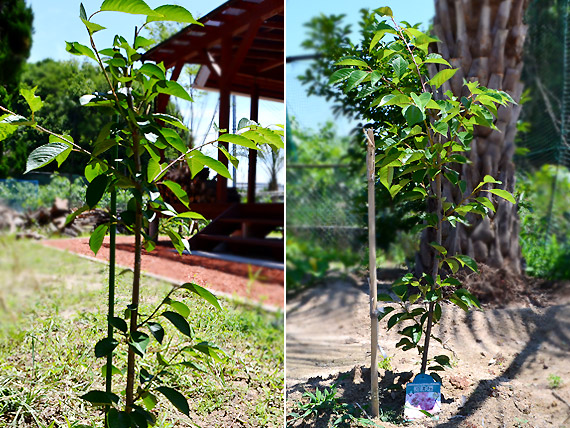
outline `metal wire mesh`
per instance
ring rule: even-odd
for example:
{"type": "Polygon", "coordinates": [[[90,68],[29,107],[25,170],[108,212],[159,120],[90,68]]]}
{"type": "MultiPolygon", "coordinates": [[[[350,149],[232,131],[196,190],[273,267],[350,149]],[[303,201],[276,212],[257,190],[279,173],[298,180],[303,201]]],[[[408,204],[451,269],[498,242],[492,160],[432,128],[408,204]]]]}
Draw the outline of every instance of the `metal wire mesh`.
{"type": "Polygon", "coordinates": [[[308,241],[322,249],[358,251],[362,245],[362,239],[365,234],[364,219],[357,207],[357,199],[364,189],[357,180],[352,177],[347,165],[338,164],[326,165],[306,165],[294,164],[287,167],[287,234],[300,240],[308,241]]]}

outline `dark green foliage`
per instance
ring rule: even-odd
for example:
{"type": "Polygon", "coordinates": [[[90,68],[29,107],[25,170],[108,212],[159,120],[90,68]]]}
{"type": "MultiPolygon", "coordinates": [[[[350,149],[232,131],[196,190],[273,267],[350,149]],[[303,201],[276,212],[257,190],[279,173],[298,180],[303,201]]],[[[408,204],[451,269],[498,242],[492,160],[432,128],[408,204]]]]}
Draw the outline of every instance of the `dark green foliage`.
{"type": "Polygon", "coordinates": [[[520,211],[521,225],[520,238],[522,254],[526,262],[526,273],[531,276],[553,280],[570,279],[570,226],[570,208],[566,202],[567,196],[570,191],[570,174],[567,168],[561,166],[545,165],[540,169],[517,177],[517,190],[521,197],[521,207],[520,211]],[[556,174],[558,176],[556,192],[553,196],[550,187],[556,174]],[[548,211],[549,200],[554,197],[552,214],[550,217],[548,211]]]}
{"type": "Polygon", "coordinates": [[[32,29],[33,15],[31,7],[27,7],[24,0],[3,0],[0,4],[0,104],[10,106],[10,102],[14,93],[18,86],[22,69],[29,55],[32,43],[32,29]]]}
{"type": "MultiPolygon", "coordinates": [[[[344,15],[321,15],[312,19],[306,25],[309,29],[307,39],[303,42],[303,46],[318,56],[300,79],[307,88],[307,94],[321,96],[333,103],[333,113],[365,121],[358,125],[351,140],[344,143],[349,146],[346,159],[352,166],[352,173],[364,176],[365,167],[364,160],[366,151],[362,136],[361,129],[364,124],[368,124],[379,130],[388,128],[392,125],[404,127],[406,122],[396,106],[372,106],[377,93],[363,91],[357,96],[346,96],[345,90],[337,85],[330,85],[329,80],[337,68],[333,65],[342,58],[347,57],[354,58],[371,63],[377,53],[368,49],[375,34],[383,26],[374,20],[372,13],[363,9],[359,26],[360,39],[357,44],[351,43],[349,37],[351,26],[342,24],[344,15]]],[[[377,245],[386,252],[401,233],[409,231],[421,221],[420,213],[426,209],[422,200],[404,200],[400,197],[392,198],[387,189],[382,186],[376,186],[376,217],[377,245]]],[[[362,185],[362,190],[353,202],[365,224],[367,216],[367,198],[366,189],[362,185]]],[[[409,73],[401,81],[403,91],[418,86],[418,79],[416,75],[409,73]]],[[[380,70],[389,71],[397,62],[379,66],[380,70]]],[[[405,191],[413,189],[413,182],[405,186],[405,191]]],[[[405,61],[402,57],[398,57],[399,62],[405,61]]]]}
{"type": "MultiPolygon", "coordinates": [[[[33,15],[31,7],[27,7],[24,0],[1,0],[0,5],[0,104],[11,108],[13,100],[17,98],[16,96],[23,68],[29,55],[32,43],[32,29],[33,15]]],[[[6,170],[16,157],[22,160],[20,166],[25,165],[26,153],[25,147],[12,144],[10,148],[5,147],[9,144],[3,140],[0,144],[0,178],[6,178],[6,170]],[[15,156],[8,155],[8,159],[5,158],[7,149],[15,156]]]]}
{"type": "MultiPolygon", "coordinates": [[[[28,64],[22,76],[21,86],[31,88],[37,86],[36,95],[40,96],[44,102],[44,107],[34,115],[39,124],[49,129],[57,129],[70,136],[81,146],[87,148],[94,142],[108,117],[94,109],[82,108],[79,102],[80,97],[93,92],[106,90],[106,82],[103,76],[95,66],[85,62],[73,61],[57,61],[47,59],[33,64],[28,64]]],[[[14,135],[5,141],[5,155],[0,164],[0,178],[20,176],[25,169],[27,156],[32,150],[46,143],[47,137],[29,128],[20,128],[14,135]]],[[[83,175],[84,161],[76,153],[72,153],[67,161],[58,171],[83,175]]],[[[29,111],[24,100],[20,98],[15,104],[15,111],[24,116],[28,115],[29,111]]],[[[56,169],[56,164],[46,167],[47,171],[56,169]]]]}

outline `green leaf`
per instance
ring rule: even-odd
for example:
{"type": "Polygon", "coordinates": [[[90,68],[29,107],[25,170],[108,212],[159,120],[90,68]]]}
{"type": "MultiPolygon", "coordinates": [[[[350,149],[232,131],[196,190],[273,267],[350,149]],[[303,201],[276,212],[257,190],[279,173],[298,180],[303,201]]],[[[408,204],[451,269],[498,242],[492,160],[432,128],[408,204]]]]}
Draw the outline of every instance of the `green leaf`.
{"type": "Polygon", "coordinates": [[[435,242],[431,242],[429,245],[433,247],[435,249],[441,254],[445,256],[447,254],[447,250],[443,246],[438,244],[435,242]]]}
{"type": "Polygon", "coordinates": [[[448,122],[438,121],[434,124],[430,123],[431,128],[437,133],[438,133],[446,137],[449,129],[448,122]]]}
{"type": "Polygon", "coordinates": [[[148,160],[147,169],[147,179],[150,184],[156,180],[157,180],[167,172],[166,170],[163,170],[163,166],[166,167],[166,163],[160,164],[156,159],[152,158],[148,160]]]}
{"type": "Polygon", "coordinates": [[[388,167],[388,166],[380,169],[378,175],[379,173],[379,179],[381,183],[382,184],[389,190],[390,190],[393,178],[394,167],[388,167]]]}
{"type": "Polygon", "coordinates": [[[466,255],[455,255],[454,257],[458,260],[463,264],[469,267],[472,271],[477,272],[478,272],[478,267],[476,261],[474,260],[470,257],[466,255]]]}
{"type": "Polygon", "coordinates": [[[166,397],[179,411],[188,416],[190,411],[188,403],[185,397],[181,393],[174,389],[169,387],[161,386],[155,389],[166,397]]]}
{"type": "Polygon", "coordinates": [[[402,57],[398,55],[392,60],[391,64],[393,69],[396,76],[396,77],[401,78],[408,70],[409,63],[402,57]]]}
{"type": "Polygon", "coordinates": [[[79,397],[87,401],[96,406],[101,405],[111,405],[119,402],[119,397],[115,394],[97,390],[93,390],[79,397]]]}
{"type": "Polygon", "coordinates": [[[449,357],[445,355],[438,355],[433,358],[440,366],[451,368],[451,365],[449,357]]]}
{"type": "Polygon", "coordinates": [[[491,176],[489,175],[485,175],[483,179],[483,183],[491,183],[502,184],[502,182],[497,180],[491,176]]]}
{"type": "Polygon", "coordinates": [[[474,199],[477,201],[490,210],[490,211],[495,212],[496,209],[492,202],[487,198],[485,197],[478,197],[474,199]]]}
{"type": "MultiPolygon", "coordinates": [[[[121,370],[117,367],[113,365],[111,369],[112,373],[111,372],[112,376],[116,375],[120,375],[122,374],[121,370]]],[[[103,378],[106,378],[107,374],[107,364],[104,364],[101,368],[101,373],[103,378]]]]}
{"type": "Polygon", "coordinates": [[[343,81],[347,79],[351,75],[354,70],[351,68],[344,68],[342,69],[337,70],[330,76],[329,81],[329,85],[335,84],[343,81]]]}
{"type": "Polygon", "coordinates": [[[132,425],[132,421],[131,417],[128,412],[123,411],[119,411],[114,408],[110,408],[106,416],[108,428],[130,428],[132,425]]]}
{"type": "Polygon", "coordinates": [[[38,111],[44,105],[40,97],[35,95],[35,93],[37,86],[31,89],[27,89],[21,88],[20,93],[25,99],[32,112],[38,111]]]}
{"type": "Polygon", "coordinates": [[[218,148],[226,157],[236,169],[239,165],[239,160],[234,156],[229,153],[222,145],[219,145],[218,148]]]}
{"type": "Polygon", "coordinates": [[[158,93],[162,93],[173,96],[192,102],[193,100],[186,90],[178,83],[174,81],[163,80],[156,83],[155,89],[158,93]]]}
{"type": "Polygon", "coordinates": [[[156,119],[161,120],[164,122],[186,131],[190,131],[189,130],[185,124],[179,119],[177,117],[162,113],[155,113],[151,115],[156,119]]]}
{"type": "Polygon", "coordinates": [[[130,339],[128,343],[129,345],[139,356],[144,357],[150,338],[147,334],[139,331],[132,332],[132,334],[130,339]]]}
{"type": "Polygon", "coordinates": [[[404,94],[401,94],[395,95],[390,94],[383,97],[379,104],[381,106],[395,105],[404,106],[410,105],[412,101],[411,102],[410,97],[404,94]]]}
{"type": "Polygon", "coordinates": [[[87,17],[85,9],[83,3],[80,3],[80,16],[79,14],[80,19],[87,19],[87,17]]]}
{"type": "Polygon", "coordinates": [[[162,326],[159,323],[155,322],[150,322],[150,321],[146,323],[146,324],[154,338],[155,338],[161,345],[164,337],[164,330],[162,326]]]}
{"type": "Polygon", "coordinates": [[[142,398],[143,402],[145,406],[149,411],[153,409],[156,405],[158,402],[156,396],[149,392],[145,393],[143,393],[142,398]]]}
{"type": "Polygon", "coordinates": [[[186,251],[190,252],[189,246],[187,240],[182,238],[178,233],[171,229],[167,230],[167,234],[178,253],[181,255],[186,251]]]}
{"type": "Polygon", "coordinates": [[[451,66],[448,61],[444,59],[441,55],[434,53],[429,53],[431,54],[427,55],[426,59],[424,62],[425,64],[430,63],[434,63],[443,64],[448,66],[451,67],[451,66]]]}
{"type": "Polygon", "coordinates": [[[414,124],[423,122],[426,118],[425,113],[420,110],[417,106],[413,105],[407,105],[402,111],[403,115],[410,126],[413,126],[414,124]]]}
{"type": "Polygon", "coordinates": [[[127,13],[132,14],[136,14],[161,17],[163,15],[158,12],[153,11],[143,0],[105,0],[101,6],[100,10],[105,11],[113,11],[127,13]]]}
{"type": "Polygon", "coordinates": [[[107,169],[106,165],[102,164],[98,162],[94,161],[95,162],[90,163],[85,167],[84,174],[88,182],[90,182],[100,175],[105,173],[107,169]]]}
{"type": "Polygon", "coordinates": [[[389,7],[381,7],[377,9],[375,9],[375,12],[381,16],[386,16],[393,17],[393,13],[391,8],[389,7]]]}
{"type": "Polygon", "coordinates": [[[457,71],[457,69],[444,69],[436,74],[433,78],[428,81],[429,85],[434,85],[438,89],[447,81],[453,77],[453,76],[457,71]]]}
{"type": "Polygon", "coordinates": [[[155,42],[142,36],[137,36],[135,41],[134,48],[137,49],[141,48],[145,48],[154,44],[155,42]]]}
{"type": "Polygon", "coordinates": [[[27,160],[26,169],[25,174],[31,171],[42,167],[50,163],[54,160],[61,154],[69,149],[69,145],[67,144],[61,143],[50,143],[39,147],[32,151],[27,160]]]}
{"type": "Polygon", "coordinates": [[[84,24],[88,30],[90,34],[93,34],[99,31],[106,29],[107,28],[93,22],[88,21],[86,18],[81,18],[81,20],[84,24]]]}
{"type": "Polygon", "coordinates": [[[241,135],[224,133],[218,137],[218,141],[222,142],[226,142],[238,145],[252,149],[257,150],[258,148],[255,142],[241,135]]]}
{"type": "Polygon", "coordinates": [[[207,166],[222,176],[230,179],[232,178],[226,166],[219,161],[208,156],[197,150],[196,150],[187,155],[187,159],[192,176],[193,179],[197,173],[200,172],[203,166],[207,166]]]}
{"type": "Polygon", "coordinates": [[[69,142],[65,141],[66,140],[68,140],[73,141],[73,140],[70,136],[66,135],[64,135],[64,136],[65,140],[62,138],[58,136],[53,135],[49,135],[49,142],[52,143],[61,143],[67,145],[68,149],[59,154],[55,159],[58,163],[58,167],[60,167],[63,162],[67,159],[69,155],[72,151],[72,146],[69,142]]]}
{"type": "Polygon", "coordinates": [[[149,16],[146,22],[161,21],[169,21],[183,23],[203,25],[194,19],[191,13],[182,6],[174,5],[164,5],[158,7],[154,9],[155,12],[161,14],[162,17],[153,16],[149,16]]]}
{"type": "Polygon", "coordinates": [[[422,93],[418,96],[414,93],[413,92],[410,94],[416,105],[420,110],[424,111],[429,102],[432,100],[432,96],[431,93],[427,92],[422,93]]]}
{"type": "Polygon", "coordinates": [[[168,144],[181,153],[186,153],[188,150],[188,148],[180,136],[175,130],[168,128],[162,128],[160,131],[163,136],[166,140],[168,144]]]}
{"type": "Polygon", "coordinates": [[[166,180],[161,183],[171,190],[180,201],[181,202],[187,207],[189,206],[189,199],[188,195],[184,189],[178,183],[168,180],[166,180]]]}
{"type": "Polygon", "coordinates": [[[334,64],[334,65],[339,66],[357,66],[361,67],[368,68],[368,64],[364,61],[359,59],[351,58],[347,58],[341,60],[334,64]]]}
{"type": "Polygon", "coordinates": [[[516,204],[516,200],[515,199],[511,193],[505,190],[501,189],[491,189],[487,190],[484,191],[486,191],[496,195],[512,203],[512,204],[516,204]]]}
{"type": "Polygon", "coordinates": [[[184,283],[181,287],[191,292],[196,294],[204,299],[215,307],[219,310],[221,310],[221,307],[216,296],[214,296],[211,292],[204,288],[194,283],[184,283]]]}
{"type": "Polygon", "coordinates": [[[115,349],[118,344],[117,340],[106,337],[97,342],[95,346],[95,354],[96,358],[100,358],[106,356],[111,353],[115,349]]]}
{"type": "Polygon", "coordinates": [[[88,47],[77,42],[66,42],[66,51],[74,55],[81,56],[86,56],[94,60],[96,60],[95,54],[94,53],[91,48],[88,47]]]}
{"type": "Polygon", "coordinates": [[[105,192],[107,188],[109,182],[109,178],[105,175],[99,175],[93,179],[88,186],[86,192],[86,204],[92,209],[98,204],[105,192]]]}
{"type": "Polygon", "coordinates": [[[346,85],[344,92],[346,93],[353,89],[354,88],[360,83],[368,76],[368,72],[360,70],[354,70],[351,74],[347,80],[346,85]]]}
{"type": "Polygon", "coordinates": [[[377,295],[377,297],[378,301],[391,302],[393,302],[394,301],[392,297],[390,295],[383,293],[381,293],[377,295]]]}
{"type": "Polygon", "coordinates": [[[179,213],[174,217],[179,218],[185,218],[201,220],[205,220],[205,217],[198,213],[189,211],[187,212],[179,213]]]}
{"type": "Polygon", "coordinates": [[[165,311],[160,315],[167,319],[183,334],[191,338],[192,337],[190,327],[187,320],[183,316],[176,312],[170,311],[165,311]]]}
{"type": "Polygon", "coordinates": [[[124,319],[123,319],[119,317],[114,317],[109,320],[110,324],[121,332],[126,333],[128,329],[127,325],[124,319]]]}
{"type": "Polygon", "coordinates": [[[190,314],[190,310],[187,305],[179,301],[173,300],[169,300],[171,301],[167,302],[172,308],[182,316],[186,319],[190,314]]]}
{"type": "Polygon", "coordinates": [[[89,242],[89,246],[92,251],[96,256],[103,242],[105,236],[108,230],[108,224],[101,224],[93,231],[90,237],[89,242]]]}
{"type": "Polygon", "coordinates": [[[165,73],[161,68],[154,64],[148,63],[146,63],[138,69],[138,72],[150,77],[154,77],[162,81],[166,81],[165,73]]]}

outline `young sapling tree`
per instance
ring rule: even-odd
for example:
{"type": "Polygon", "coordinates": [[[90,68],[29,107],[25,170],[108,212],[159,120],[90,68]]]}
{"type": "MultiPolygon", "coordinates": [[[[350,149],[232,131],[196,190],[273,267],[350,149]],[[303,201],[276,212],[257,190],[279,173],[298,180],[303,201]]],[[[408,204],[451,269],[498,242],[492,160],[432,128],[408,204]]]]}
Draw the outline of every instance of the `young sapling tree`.
{"type": "Polygon", "coordinates": [[[493,122],[499,108],[515,101],[507,93],[480,86],[476,81],[464,82],[464,95],[458,96],[449,91],[442,93],[441,86],[455,75],[456,70],[440,55],[429,51],[430,45],[438,40],[405,23],[397,24],[389,7],[376,9],[372,25],[377,27],[368,47],[368,56],[342,58],[336,65],[341,67],[332,74],[329,83],[342,86],[347,96],[359,98],[374,96],[370,109],[398,109],[405,120],[404,128],[388,122],[376,131],[376,178],[396,201],[421,200],[425,202],[426,210],[423,223],[415,229],[431,236],[433,263],[432,272],[424,272],[418,279],[410,272],[392,286],[393,295],[379,294],[378,300],[396,304],[385,308],[379,317],[389,316],[387,324],[389,330],[398,324],[402,338],[396,346],[406,350],[417,349],[421,357],[421,374],[430,369],[432,377],[441,381],[437,372],[449,365],[449,358],[442,354],[430,359],[428,354],[430,339],[439,340],[432,332],[433,325],[439,321],[442,313],[442,303],[449,302],[467,310],[471,307],[480,307],[478,300],[464,288],[454,275],[461,267],[477,271],[477,263],[467,255],[453,253],[442,245],[442,229],[446,223],[453,228],[459,223],[468,224],[471,216],[492,216],[495,208],[491,198],[499,197],[515,203],[513,196],[507,191],[499,187],[502,183],[487,175],[474,188],[470,188],[460,174],[460,165],[469,162],[467,155],[475,126],[497,129],[493,122]],[[458,203],[450,202],[442,192],[442,180],[447,180],[461,192],[464,198],[458,203]],[[428,65],[440,66],[440,70],[429,78],[428,65]]]}

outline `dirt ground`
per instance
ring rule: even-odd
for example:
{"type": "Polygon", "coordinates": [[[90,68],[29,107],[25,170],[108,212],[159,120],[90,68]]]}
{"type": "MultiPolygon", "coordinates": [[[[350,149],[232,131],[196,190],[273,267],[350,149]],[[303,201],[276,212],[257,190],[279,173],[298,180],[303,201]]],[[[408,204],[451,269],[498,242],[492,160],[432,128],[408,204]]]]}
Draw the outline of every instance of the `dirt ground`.
{"type": "MultiPolygon", "coordinates": [[[[433,340],[430,345],[430,355],[447,354],[454,367],[442,373],[442,410],[438,421],[424,420],[405,425],[412,427],[476,428],[485,427],[570,427],[570,284],[566,283],[541,291],[539,299],[525,299],[502,308],[492,305],[467,313],[454,306],[444,306],[441,321],[434,332],[443,340],[444,347],[433,340]],[[552,388],[548,376],[558,376],[562,383],[556,388],[552,388]]],[[[287,413],[294,411],[304,392],[337,384],[339,401],[364,407],[369,401],[369,370],[362,368],[370,365],[369,296],[367,282],[356,280],[332,280],[324,286],[308,290],[287,301],[287,373],[287,413]]],[[[394,427],[401,423],[397,416],[403,411],[404,391],[388,391],[388,387],[396,383],[404,386],[419,370],[419,358],[415,351],[404,352],[394,346],[400,339],[396,327],[387,333],[384,319],[380,325],[379,343],[389,357],[392,370],[380,370],[380,403],[385,421],[376,421],[381,427],[394,427]]],[[[334,419],[327,413],[308,421],[289,421],[289,426],[331,427],[334,419]]],[[[378,285],[386,292],[390,283],[378,285]]]]}
{"type": "MultiPolygon", "coordinates": [[[[155,250],[149,253],[144,251],[142,257],[142,271],[180,282],[194,282],[211,290],[220,292],[278,308],[284,308],[284,270],[273,269],[234,262],[192,255],[180,255],[167,245],[167,241],[161,241],[155,250]]],[[[93,253],[89,247],[89,238],[82,238],[47,240],[41,242],[45,245],[69,251],[86,256],[94,257],[93,253]]],[[[134,261],[134,236],[117,236],[116,260],[118,265],[132,268],[134,261]]],[[[109,237],[105,237],[104,243],[95,258],[109,261],[109,237]]]]}

